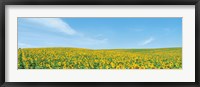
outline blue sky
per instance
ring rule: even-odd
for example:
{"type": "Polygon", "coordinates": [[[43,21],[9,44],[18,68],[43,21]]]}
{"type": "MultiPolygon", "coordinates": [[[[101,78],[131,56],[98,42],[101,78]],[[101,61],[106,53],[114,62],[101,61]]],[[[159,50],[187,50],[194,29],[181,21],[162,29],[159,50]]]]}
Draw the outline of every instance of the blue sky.
{"type": "Polygon", "coordinates": [[[178,47],[182,47],[182,18],[18,18],[18,48],[26,48],[49,47],[73,47],[84,48],[97,49],[132,48],[155,48],[178,47]]]}

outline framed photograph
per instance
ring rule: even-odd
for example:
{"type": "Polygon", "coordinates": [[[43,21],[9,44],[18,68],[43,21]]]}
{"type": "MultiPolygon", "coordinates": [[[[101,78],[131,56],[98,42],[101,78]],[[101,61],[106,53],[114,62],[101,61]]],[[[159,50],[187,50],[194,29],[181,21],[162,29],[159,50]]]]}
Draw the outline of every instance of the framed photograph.
{"type": "Polygon", "coordinates": [[[179,87],[199,87],[199,52],[199,31],[200,27],[199,23],[200,19],[200,0],[122,0],[48,0],[32,1],[18,0],[9,0],[5,1],[1,1],[1,37],[0,70],[1,87],[17,87],[38,86],[63,87],[67,86],[71,87],[78,86],[126,86],[145,87],[149,86],[156,87],[164,86],[179,87]]]}

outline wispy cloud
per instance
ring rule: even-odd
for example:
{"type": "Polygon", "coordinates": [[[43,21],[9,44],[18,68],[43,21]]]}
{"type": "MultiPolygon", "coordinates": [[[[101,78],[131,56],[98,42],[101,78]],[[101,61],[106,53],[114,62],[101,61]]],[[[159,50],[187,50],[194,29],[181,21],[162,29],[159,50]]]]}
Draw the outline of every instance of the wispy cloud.
{"type": "Polygon", "coordinates": [[[22,48],[21,47],[23,48],[32,47],[32,45],[25,43],[23,43],[19,42],[18,44],[18,48],[22,48]]]}
{"type": "Polygon", "coordinates": [[[165,33],[166,34],[167,34],[173,31],[173,29],[169,28],[165,28],[163,29],[165,33]]]}
{"type": "Polygon", "coordinates": [[[99,39],[95,38],[85,37],[81,37],[83,38],[77,39],[79,43],[87,45],[93,45],[102,44],[100,45],[108,43],[108,39],[106,38],[99,39]]]}
{"type": "Polygon", "coordinates": [[[149,44],[155,40],[153,37],[151,37],[143,41],[140,45],[145,45],[149,44]]]}
{"type": "MultiPolygon", "coordinates": [[[[18,20],[18,24],[20,25],[19,29],[21,34],[20,33],[19,39],[21,39],[26,42],[30,41],[31,39],[31,42],[37,42],[38,46],[67,46],[65,47],[72,46],[80,46],[87,45],[85,46],[99,45],[106,44],[108,41],[108,39],[102,36],[104,35],[100,34],[99,34],[94,37],[93,36],[89,36],[81,32],[74,29],[65,21],[65,22],[59,18],[19,18],[18,20]],[[46,33],[47,34],[38,35],[38,33],[42,33],[39,30],[40,29],[45,29],[46,33]],[[56,34],[48,33],[50,32],[48,31],[59,32],[56,34]],[[64,33],[68,35],[61,35],[61,33],[64,33]],[[37,32],[35,29],[39,28],[37,32]],[[33,31],[34,30],[34,32],[30,32],[33,31]],[[27,26],[28,25],[30,26],[27,26]],[[68,36],[69,35],[71,36],[68,36]]],[[[19,43],[18,46],[21,47],[34,47],[34,46],[27,44],[23,43],[19,43]]]]}
{"type": "Polygon", "coordinates": [[[32,25],[38,26],[45,27],[49,29],[51,29],[55,31],[63,32],[69,35],[73,35],[77,33],[74,29],[69,26],[69,24],[68,24],[61,19],[59,18],[19,18],[18,22],[21,24],[24,24],[22,23],[28,24],[28,23],[32,25]]]}
{"type": "Polygon", "coordinates": [[[135,28],[133,29],[129,29],[135,31],[136,32],[140,32],[144,30],[144,29],[139,28],[135,28]]]}

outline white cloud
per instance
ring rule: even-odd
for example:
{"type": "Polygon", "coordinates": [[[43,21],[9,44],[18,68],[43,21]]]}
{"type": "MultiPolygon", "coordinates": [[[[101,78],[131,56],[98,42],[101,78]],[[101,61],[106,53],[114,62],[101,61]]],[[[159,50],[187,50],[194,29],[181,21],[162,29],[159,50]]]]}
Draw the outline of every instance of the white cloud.
{"type": "MultiPolygon", "coordinates": [[[[72,46],[87,46],[87,47],[99,45],[107,44],[108,40],[108,39],[103,36],[102,34],[98,34],[95,36],[89,36],[81,32],[77,31],[71,27],[70,26],[67,22],[65,22],[59,18],[19,18],[18,21],[19,24],[20,22],[20,31],[22,36],[19,39],[30,38],[25,40],[30,40],[32,41],[28,43],[35,42],[37,42],[38,46],[53,46],[51,47],[58,46],[67,46],[65,47],[72,46]],[[57,32],[62,32],[68,35],[72,35],[70,36],[55,34],[55,35],[51,33],[50,34],[46,34],[38,35],[37,32],[40,33],[40,31],[35,31],[34,33],[29,31],[29,30],[39,28],[50,31],[57,32]],[[24,37],[25,36],[27,37],[24,37]]],[[[37,47],[24,43],[19,43],[18,46],[21,47],[25,48],[30,47],[37,47]]]]}
{"type": "Polygon", "coordinates": [[[19,41],[18,46],[18,48],[23,48],[32,47],[32,45],[25,43],[20,43],[19,41]]]}
{"type": "Polygon", "coordinates": [[[103,45],[101,44],[107,44],[108,40],[107,38],[103,37],[103,35],[99,34],[93,37],[82,34],[83,35],[78,36],[74,41],[77,43],[84,45],[99,45],[97,44],[101,45],[99,44],[103,45]]]}
{"type": "Polygon", "coordinates": [[[141,45],[145,45],[149,44],[155,40],[153,37],[151,37],[147,39],[141,43],[141,45]]]}
{"type": "Polygon", "coordinates": [[[136,28],[132,29],[129,29],[134,31],[136,32],[140,32],[145,30],[144,29],[136,28]]]}
{"type": "Polygon", "coordinates": [[[83,38],[82,40],[82,44],[94,45],[99,44],[105,44],[109,41],[108,40],[107,38],[102,39],[98,39],[88,38],[83,38]]]}
{"type": "Polygon", "coordinates": [[[30,23],[37,26],[46,27],[49,29],[56,29],[54,31],[64,32],[65,33],[69,35],[73,35],[77,33],[76,31],[69,26],[69,24],[68,24],[59,18],[25,18],[20,20],[19,19],[20,23],[30,23]]]}

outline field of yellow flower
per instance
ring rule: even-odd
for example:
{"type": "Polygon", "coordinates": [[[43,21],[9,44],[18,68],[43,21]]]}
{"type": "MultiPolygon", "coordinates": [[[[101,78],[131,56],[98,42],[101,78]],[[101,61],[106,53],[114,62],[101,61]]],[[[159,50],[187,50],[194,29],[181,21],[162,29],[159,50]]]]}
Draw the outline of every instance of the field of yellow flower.
{"type": "Polygon", "coordinates": [[[170,48],[150,49],[109,49],[95,50],[79,48],[24,48],[22,49],[18,49],[18,69],[181,69],[182,67],[182,48],[170,48]]]}

